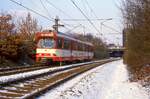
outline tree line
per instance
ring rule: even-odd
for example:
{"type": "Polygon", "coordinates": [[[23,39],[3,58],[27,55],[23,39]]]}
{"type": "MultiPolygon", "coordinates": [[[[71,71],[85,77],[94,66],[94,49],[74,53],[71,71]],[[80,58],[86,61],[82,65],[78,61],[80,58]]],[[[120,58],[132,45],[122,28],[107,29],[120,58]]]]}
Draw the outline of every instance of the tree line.
{"type": "Polygon", "coordinates": [[[128,68],[133,75],[133,79],[134,78],[142,79],[140,78],[144,75],[150,75],[150,0],[126,0],[122,2],[122,12],[124,21],[124,25],[125,29],[124,30],[126,37],[125,48],[126,46],[125,52],[124,61],[128,66],[128,68]]]}
{"type": "Polygon", "coordinates": [[[0,14],[0,64],[6,63],[5,62],[6,60],[10,60],[16,62],[17,62],[23,58],[28,57],[28,56],[31,57],[32,52],[35,46],[33,40],[34,40],[34,36],[36,32],[41,30],[41,27],[38,25],[37,20],[32,17],[31,16],[29,12],[28,14],[25,18],[21,17],[14,21],[15,19],[11,14],[7,14],[3,12],[1,13],[0,14]]]}

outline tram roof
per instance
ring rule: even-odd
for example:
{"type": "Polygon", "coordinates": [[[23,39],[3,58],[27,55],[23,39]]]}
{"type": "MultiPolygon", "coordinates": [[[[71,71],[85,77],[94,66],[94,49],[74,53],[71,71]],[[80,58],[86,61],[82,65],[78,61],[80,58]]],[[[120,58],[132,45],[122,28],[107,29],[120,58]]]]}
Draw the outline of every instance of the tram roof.
{"type": "Polygon", "coordinates": [[[93,44],[89,42],[82,41],[77,39],[71,35],[66,34],[62,32],[58,32],[58,36],[64,37],[65,38],[70,39],[74,41],[75,41],[89,45],[91,45],[92,47],[93,44]]]}

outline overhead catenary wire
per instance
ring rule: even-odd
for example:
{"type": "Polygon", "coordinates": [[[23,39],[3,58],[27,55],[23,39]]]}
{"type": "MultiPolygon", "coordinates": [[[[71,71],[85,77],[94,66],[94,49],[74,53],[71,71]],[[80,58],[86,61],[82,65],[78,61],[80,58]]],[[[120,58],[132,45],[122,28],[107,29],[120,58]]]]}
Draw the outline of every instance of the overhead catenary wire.
{"type": "Polygon", "coordinates": [[[92,8],[87,0],[85,0],[85,1],[87,5],[91,11],[91,13],[92,11],[94,15],[97,19],[98,17],[92,8]]]}
{"type": "Polygon", "coordinates": [[[94,28],[99,34],[100,32],[100,35],[103,35],[96,27],[93,23],[86,15],[77,5],[73,0],[70,0],[72,3],[81,13],[88,21],[94,28]]]}
{"type": "MultiPolygon", "coordinates": [[[[90,15],[89,14],[88,8],[85,2],[83,1],[85,0],[80,0],[80,2],[82,2],[83,7],[84,11],[86,14],[86,15],[90,15]]],[[[81,3],[79,3],[79,4],[80,4],[81,3]]]]}
{"type": "MultiPolygon", "coordinates": [[[[87,19],[62,19],[60,20],[67,21],[87,21],[87,19]]],[[[94,21],[107,20],[111,19],[113,18],[103,19],[98,18],[94,19],[90,19],[89,17],[89,20],[94,21]]]]}
{"type": "MultiPolygon", "coordinates": [[[[10,1],[20,6],[21,6],[26,9],[44,18],[50,21],[54,21],[54,20],[48,17],[43,15],[36,11],[32,9],[27,7],[28,6],[24,6],[23,4],[16,2],[18,1],[12,0],[8,0],[10,1]]],[[[95,26],[88,17],[86,19],[88,20],[93,27],[95,26]],[[92,24],[93,24],[94,25],[92,25],[92,24]]],[[[83,11],[79,8],[81,11],[81,13],[82,11],[85,16],[86,17],[86,16],[83,11]]],[[[96,31],[99,33],[101,32],[96,31]]],[[[95,27],[95,28],[96,28],[97,27],[95,27]]]]}
{"type": "MultiPolygon", "coordinates": [[[[50,17],[47,17],[37,12],[32,9],[25,6],[20,3],[16,2],[18,1],[12,0],[8,0],[26,9],[42,17],[50,21],[53,21],[54,23],[54,20],[49,18],[50,17]]],[[[42,3],[42,2],[41,1],[41,3],[42,3]]],[[[67,28],[66,27],[66,29],[67,29],[67,28]]],[[[69,30],[69,29],[68,28],[68,30],[69,30]]]]}
{"type": "MultiPolygon", "coordinates": [[[[91,12],[92,14],[93,12],[93,16],[94,15],[96,19],[94,20],[95,19],[91,19],[91,21],[95,21],[98,20],[96,21],[105,20],[112,20],[114,18],[103,19],[99,19],[95,12],[94,11],[92,7],[87,0],[85,0],[85,2],[90,10],[91,12]]],[[[103,38],[104,42],[109,41],[111,40],[108,40],[103,34],[103,38]]],[[[102,32],[102,31],[101,30],[101,32],[102,32]]]]}
{"type": "Polygon", "coordinates": [[[69,15],[64,11],[58,7],[48,0],[46,0],[47,3],[53,7],[58,10],[62,13],[70,18],[72,17],[69,15]]]}
{"type": "Polygon", "coordinates": [[[55,19],[53,18],[52,17],[49,12],[47,8],[45,6],[42,0],[40,0],[40,2],[43,8],[46,10],[47,14],[50,18],[55,19]]]}
{"type": "MultiPolygon", "coordinates": [[[[43,15],[32,9],[27,7],[22,4],[17,2],[18,1],[12,0],[8,0],[26,9],[42,17],[50,21],[53,21],[54,23],[54,20],[49,18],[49,17],[43,15]]],[[[69,30],[69,29],[68,28],[68,30],[69,30]]]]}
{"type": "Polygon", "coordinates": [[[46,16],[43,15],[32,9],[25,6],[20,3],[16,2],[18,1],[12,0],[8,0],[26,9],[42,17],[50,21],[55,21],[51,19],[46,16]]]}
{"type": "MultiPolygon", "coordinates": [[[[59,10],[60,12],[69,17],[69,18],[73,18],[69,15],[67,13],[52,3],[52,2],[49,1],[49,0],[46,0],[47,3],[56,9],[59,10]]],[[[67,23],[63,22],[63,24],[65,24],[66,26],[71,26],[71,25],[68,24],[67,23]]],[[[41,2],[42,6],[45,7],[46,10],[46,8],[43,3],[41,2]]],[[[64,21],[63,19],[60,19],[64,21]]],[[[79,23],[79,26],[81,23],[79,23]]],[[[70,29],[68,29],[69,31],[70,29]]],[[[74,27],[72,26],[72,27],[74,27]]],[[[41,1],[41,0],[40,0],[41,1]]],[[[48,11],[47,11],[48,12],[48,11]]],[[[65,28],[65,27],[64,27],[65,28]]],[[[67,29],[67,28],[66,28],[67,29]]]]}
{"type": "MultiPolygon", "coordinates": [[[[71,16],[61,9],[54,4],[48,0],[46,0],[47,3],[62,13],[66,16],[71,19],[73,19],[72,16],[71,16]]],[[[62,23],[66,26],[72,26],[64,22],[62,23]]],[[[63,19],[60,19],[60,22],[62,20],[63,21],[67,21],[63,19]]],[[[77,21],[78,25],[82,24],[79,22],[78,22],[77,21]]],[[[65,28],[65,27],[64,26],[64,28],[65,28]]]]}
{"type": "Polygon", "coordinates": [[[66,33],[70,32],[75,29],[82,26],[81,24],[76,26],[75,26],[71,29],[66,32],[66,33]]]}
{"type": "Polygon", "coordinates": [[[109,29],[110,29],[118,33],[121,33],[119,31],[113,28],[102,23],[102,25],[109,29]]]}

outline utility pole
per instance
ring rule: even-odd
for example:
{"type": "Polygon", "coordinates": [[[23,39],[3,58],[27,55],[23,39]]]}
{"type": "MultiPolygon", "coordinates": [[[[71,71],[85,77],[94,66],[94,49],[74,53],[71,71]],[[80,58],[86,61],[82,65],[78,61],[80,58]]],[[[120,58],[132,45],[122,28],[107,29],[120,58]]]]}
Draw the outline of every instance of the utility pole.
{"type": "Polygon", "coordinates": [[[63,27],[65,26],[58,23],[59,21],[58,15],[57,17],[56,15],[55,21],[55,25],[53,25],[54,30],[57,32],[58,32],[58,29],[60,26],[63,27]]]}

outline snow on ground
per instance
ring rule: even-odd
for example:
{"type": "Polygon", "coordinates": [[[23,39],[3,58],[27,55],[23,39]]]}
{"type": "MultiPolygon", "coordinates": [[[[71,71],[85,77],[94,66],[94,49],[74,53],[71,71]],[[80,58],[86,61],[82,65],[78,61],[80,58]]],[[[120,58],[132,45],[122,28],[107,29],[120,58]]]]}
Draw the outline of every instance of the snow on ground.
{"type": "MultiPolygon", "coordinates": [[[[35,75],[37,75],[45,73],[56,70],[60,69],[69,68],[67,67],[72,67],[76,66],[81,65],[92,63],[93,62],[88,62],[84,63],[80,63],[69,65],[62,66],[60,67],[56,67],[43,69],[32,71],[21,73],[16,74],[12,75],[2,76],[0,78],[0,84],[3,83],[9,82],[24,78],[29,77],[35,75]]],[[[101,61],[103,61],[102,59],[101,61]]]]}
{"type": "Polygon", "coordinates": [[[40,97],[37,98],[39,99],[150,99],[150,96],[141,85],[135,82],[133,83],[129,82],[128,77],[128,73],[124,64],[123,66],[122,60],[118,60],[120,61],[111,62],[100,66],[81,75],[76,77],[60,86],[51,90],[44,95],[40,97]]]}

